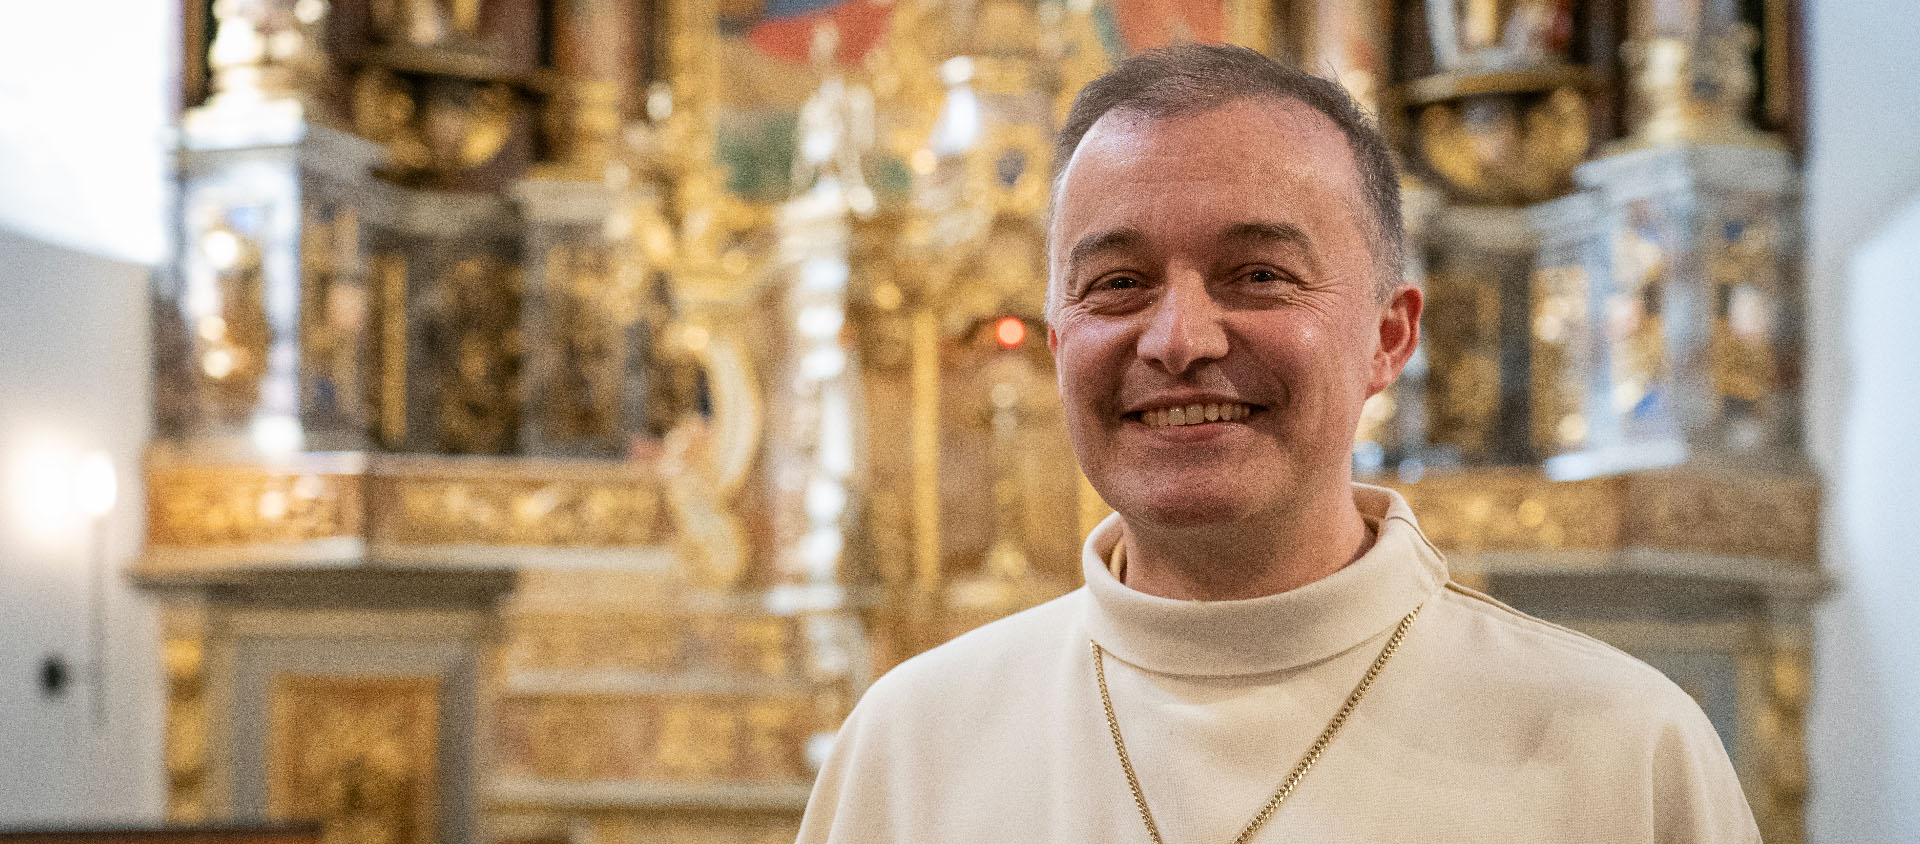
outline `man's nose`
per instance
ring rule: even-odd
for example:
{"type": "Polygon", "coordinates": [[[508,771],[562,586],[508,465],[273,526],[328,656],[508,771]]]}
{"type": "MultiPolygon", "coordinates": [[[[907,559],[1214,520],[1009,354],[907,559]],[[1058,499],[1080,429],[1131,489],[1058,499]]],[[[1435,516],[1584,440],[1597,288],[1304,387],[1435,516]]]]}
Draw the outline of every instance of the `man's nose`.
{"type": "Polygon", "coordinates": [[[1203,277],[1195,271],[1170,273],[1163,294],[1152,307],[1148,324],[1139,342],[1139,356],[1171,374],[1182,375],[1197,363],[1221,358],[1227,353],[1228,341],[1222,320],[1225,314],[1209,292],[1203,277]]]}

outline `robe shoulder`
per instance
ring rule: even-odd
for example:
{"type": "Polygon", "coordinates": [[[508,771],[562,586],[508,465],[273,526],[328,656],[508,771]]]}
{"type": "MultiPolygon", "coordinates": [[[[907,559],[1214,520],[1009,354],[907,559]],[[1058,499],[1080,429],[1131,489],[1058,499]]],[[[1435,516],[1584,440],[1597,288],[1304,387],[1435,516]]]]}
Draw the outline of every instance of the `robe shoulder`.
{"type": "Polygon", "coordinates": [[[995,699],[994,689],[1006,689],[1003,683],[1032,681],[1057,668],[1069,630],[1079,625],[1085,597],[1084,589],[986,624],[906,660],[876,681],[864,694],[857,709],[863,717],[876,717],[886,712],[904,710],[919,718],[930,711],[961,707],[977,710],[983,700],[995,699]]]}
{"type": "Polygon", "coordinates": [[[952,780],[951,759],[956,752],[972,756],[1019,746],[1021,729],[1008,730],[1008,724],[1031,724],[1034,713],[1020,711],[1026,694],[1058,667],[1070,629],[1079,621],[1084,589],[985,625],[909,659],[880,677],[862,696],[840,728],[808,802],[798,840],[802,844],[875,844],[914,840],[961,840],[945,826],[955,815],[940,811],[955,799],[944,787],[952,780]],[[916,837],[901,831],[917,829],[916,837]]]}
{"type": "Polygon", "coordinates": [[[1658,669],[1591,636],[1529,616],[1481,593],[1450,583],[1439,596],[1451,619],[1447,645],[1456,650],[1445,685],[1456,709],[1501,725],[1509,740],[1529,741],[1532,758],[1578,758],[1567,766],[1595,793],[1611,795],[1623,805],[1641,805],[1637,823],[1621,823],[1621,840],[1746,844],[1760,840],[1750,808],[1718,732],[1695,699],[1658,669]]]}
{"type": "Polygon", "coordinates": [[[1458,615],[1448,636],[1463,637],[1461,652],[1471,657],[1467,666],[1505,673],[1516,688],[1549,690],[1568,701],[1617,704],[1645,715],[1670,710],[1674,713],[1698,713],[1699,707],[1692,697],[1657,669],[1614,646],[1586,634],[1531,616],[1487,595],[1450,581],[1440,593],[1441,603],[1458,615]]]}

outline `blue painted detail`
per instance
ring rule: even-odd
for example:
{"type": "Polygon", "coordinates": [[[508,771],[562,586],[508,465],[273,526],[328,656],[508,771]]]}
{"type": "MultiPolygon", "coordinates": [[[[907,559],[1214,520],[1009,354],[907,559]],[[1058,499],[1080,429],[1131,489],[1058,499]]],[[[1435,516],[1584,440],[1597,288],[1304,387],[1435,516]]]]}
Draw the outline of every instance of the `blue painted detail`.
{"type": "Polygon", "coordinates": [[[1109,61],[1116,61],[1128,54],[1120,29],[1117,13],[1111,4],[1104,2],[1094,4],[1092,12],[1092,21],[1099,39],[1105,49],[1109,61]]]}
{"type": "Polygon", "coordinates": [[[799,17],[821,11],[827,10],[846,2],[846,0],[767,0],[763,9],[763,14],[766,19],[781,19],[799,17]]]}

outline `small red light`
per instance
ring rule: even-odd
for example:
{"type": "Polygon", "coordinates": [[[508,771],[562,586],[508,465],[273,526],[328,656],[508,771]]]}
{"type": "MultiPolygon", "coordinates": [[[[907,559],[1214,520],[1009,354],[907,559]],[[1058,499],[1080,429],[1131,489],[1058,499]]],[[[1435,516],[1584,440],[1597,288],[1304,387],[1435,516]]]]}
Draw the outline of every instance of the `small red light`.
{"type": "Polygon", "coordinates": [[[1005,348],[1011,349],[1017,347],[1024,341],[1027,331],[1023,321],[1016,317],[1001,317],[995,324],[995,336],[998,342],[1005,348]]]}

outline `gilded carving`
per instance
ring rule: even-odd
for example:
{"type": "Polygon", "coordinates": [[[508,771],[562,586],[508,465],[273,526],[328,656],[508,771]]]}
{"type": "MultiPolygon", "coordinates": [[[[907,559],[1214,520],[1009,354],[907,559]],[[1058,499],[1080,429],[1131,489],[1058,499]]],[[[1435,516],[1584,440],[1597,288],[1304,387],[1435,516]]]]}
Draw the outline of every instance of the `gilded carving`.
{"type": "Polygon", "coordinates": [[[1428,285],[1434,310],[1450,314],[1449,319],[1430,322],[1426,339],[1431,366],[1428,383],[1429,437],[1433,442],[1457,447],[1469,460],[1486,456],[1493,447],[1491,438],[1500,409],[1500,291],[1495,280],[1470,267],[1436,266],[1428,285]]]}
{"type": "Polygon", "coordinates": [[[371,279],[376,291],[378,334],[375,347],[378,364],[377,383],[369,385],[369,404],[378,409],[378,435],[380,442],[390,448],[398,448],[405,444],[408,428],[408,411],[407,394],[409,353],[407,316],[408,274],[406,257],[398,253],[374,254],[369,261],[371,279]]]}
{"type": "Polygon", "coordinates": [[[743,813],[720,823],[697,816],[687,817],[651,814],[644,817],[597,816],[592,822],[576,825],[567,840],[573,844],[633,844],[640,841],[649,844],[791,844],[798,836],[798,814],[791,817],[778,814],[743,813]]]}
{"type": "Polygon", "coordinates": [[[425,46],[434,46],[450,39],[470,39],[477,35],[480,22],[481,0],[374,0],[369,9],[376,32],[385,40],[425,46]]]}
{"type": "Polygon", "coordinates": [[[502,454],[514,446],[519,407],[516,400],[522,351],[517,323],[521,282],[520,269],[491,256],[479,255],[457,260],[412,302],[423,325],[422,364],[431,368],[438,388],[435,406],[430,409],[436,424],[433,438],[439,450],[448,453],[502,454]]]}
{"type": "Polygon", "coordinates": [[[312,471],[277,471],[240,464],[177,465],[157,462],[148,470],[148,534],[153,545],[199,547],[291,544],[323,539],[352,538],[410,545],[473,545],[602,548],[649,546],[664,542],[659,483],[650,471],[621,468],[584,474],[540,465],[509,471],[482,471],[451,475],[431,467],[396,466],[363,473],[344,473],[335,468],[312,471]]]}
{"type": "Polygon", "coordinates": [[[1422,529],[1442,551],[1468,553],[1479,551],[1595,549],[1613,548],[1619,539],[1624,515],[1616,509],[1618,479],[1554,484],[1531,472],[1475,472],[1452,476],[1432,475],[1419,483],[1401,487],[1420,519],[1422,529]]]}
{"type": "Polygon", "coordinates": [[[422,545],[470,544],[508,546],[595,547],[627,547],[654,544],[662,538],[657,518],[660,494],[654,479],[640,474],[630,479],[583,479],[549,480],[536,477],[450,477],[406,476],[378,477],[372,489],[382,508],[376,512],[374,536],[384,541],[422,545]]]}
{"type": "Polygon", "coordinates": [[[278,819],[321,818],[325,825],[324,844],[429,844],[437,840],[439,685],[437,677],[281,675],[274,677],[269,700],[268,811],[278,819]]]}
{"type": "Polygon", "coordinates": [[[203,657],[203,644],[196,631],[182,630],[167,638],[162,644],[162,667],[167,690],[164,761],[168,784],[167,815],[169,822],[187,824],[205,822],[211,809],[207,802],[208,750],[203,657]]]}
{"type": "Polygon", "coordinates": [[[1806,480],[1745,479],[1731,483],[1724,479],[1673,472],[1634,476],[1627,529],[1637,544],[1681,551],[1809,563],[1817,558],[1820,504],[1818,486],[1806,480]]]}
{"type": "Polygon", "coordinates": [[[797,642],[792,620],[784,617],[738,614],[661,613],[577,609],[573,610],[523,610],[512,615],[509,625],[508,663],[514,670],[620,670],[653,674],[714,673],[774,678],[788,676],[795,666],[797,642]]]}
{"type": "Polygon", "coordinates": [[[1817,484],[1798,478],[1745,478],[1733,483],[1721,477],[1683,472],[1656,472],[1556,483],[1532,472],[1482,470],[1448,475],[1432,474],[1420,482],[1400,486],[1420,518],[1423,530],[1442,551],[1455,552],[1541,550],[1611,550],[1645,548],[1725,556],[1740,556],[1806,563],[1816,558],[1819,500],[1817,484]]]}
{"type": "Polygon", "coordinates": [[[302,264],[301,351],[303,405],[310,424],[360,433],[365,423],[367,387],[363,378],[362,339],[368,327],[371,302],[360,275],[361,228],[358,210],[344,203],[323,203],[317,200],[309,203],[299,249],[302,264]]]}
{"type": "Polygon", "coordinates": [[[297,542],[359,535],[363,521],[363,480],[348,474],[274,472],[246,466],[155,466],[148,470],[148,537],[157,546],[229,546],[297,542]]]}
{"type": "Polygon", "coordinates": [[[1810,687],[1811,657],[1804,647],[1776,647],[1766,670],[1766,701],[1758,716],[1758,736],[1761,746],[1763,780],[1755,801],[1755,810],[1765,841],[1798,844],[1805,839],[1805,803],[1808,786],[1808,773],[1805,746],[1805,719],[1810,687]]]}
{"type": "Polygon", "coordinates": [[[461,176],[491,164],[506,149],[516,133],[523,106],[515,90],[504,84],[437,75],[417,84],[384,67],[368,67],[355,78],[352,97],[355,132],[388,148],[387,175],[406,184],[453,185],[461,176]]]}
{"type": "Polygon", "coordinates": [[[1537,268],[1532,277],[1531,400],[1532,439],[1536,453],[1548,455],[1581,447],[1589,434],[1583,413],[1585,377],[1591,365],[1588,339],[1588,283],[1585,269],[1577,264],[1537,268]]]}
{"type": "Polygon", "coordinates": [[[605,250],[574,243],[553,246],[546,255],[546,296],[552,327],[548,340],[557,366],[548,375],[540,406],[529,410],[542,416],[542,429],[550,436],[561,440],[621,441],[621,405],[626,385],[628,329],[638,319],[642,292],[635,288],[633,274],[609,271],[605,250]]]}
{"type": "Polygon", "coordinates": [[[807,782],[812,775],[800,751],[813,728],[811,701],[801,695],[753,696],[689,693],[681,694],[561,695],[510,695],[500,706],[499,731],[503,774],[570,781],[735,782],[807,782]]]}
{"type": "Polygon", "coordinates": [[[1514,97],[1475,96],[1429,105],[1420,111],[1415,128],[1422,154],[1427,164],[1461,197],[1473,202],[1500,203],[1536,202],[1567,190],[1573,168],[1585,159],[1589,144],[1589,114],[1584,97],[1574,88],[1560,88],[1530,101],[1514,97]]]}
{"type": "Polygon", "coordinates": [[[1748,197],[1748,201],[1715,219],[1707,234],[1703,258],[1712,298],[1708,346],[1708,379],[1719,414],[1736,449],[1749,449],[1764,445],[1779,409],[1772,405],[1789,384],[1781,345],[1784,308],[1779,275],[1782,249],[1780,227],[1765,199],[1748,197]]]}

